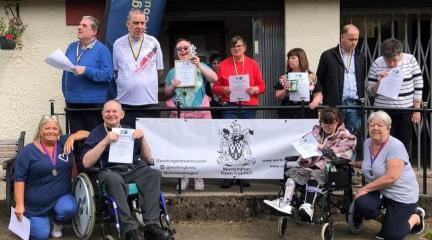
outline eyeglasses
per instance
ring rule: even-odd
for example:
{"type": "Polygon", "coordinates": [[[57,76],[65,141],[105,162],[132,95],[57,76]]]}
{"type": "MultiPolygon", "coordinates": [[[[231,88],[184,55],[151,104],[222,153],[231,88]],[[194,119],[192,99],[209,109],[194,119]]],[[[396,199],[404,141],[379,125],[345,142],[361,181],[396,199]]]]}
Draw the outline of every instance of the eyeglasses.
{"type": "Polygon", "coordinates": [[[186,47],[180,47],[176,48],[177,53],[178,52],[181,52],[182,50],[187,51],[189,48],[189,46],[184,46],[186,47]]]}
{"type": "Polygon", "coordinates": [[[58,119],[56,115],[43,115],[42,118],[44,120],[51,120],[58,121],[58,119]]]}
{"type": "Polygon", "coordinates": [[[237,45],[230,47],[233,49],[240,48],[244,46],[244,44],[242,45],[237,45]]]}

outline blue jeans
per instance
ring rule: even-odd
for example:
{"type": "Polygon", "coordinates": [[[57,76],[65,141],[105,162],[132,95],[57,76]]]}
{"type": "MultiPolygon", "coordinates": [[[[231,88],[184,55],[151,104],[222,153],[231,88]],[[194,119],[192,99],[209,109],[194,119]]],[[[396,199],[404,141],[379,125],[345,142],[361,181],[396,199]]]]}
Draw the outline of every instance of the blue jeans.
{"type": "MultiPolygon", "coordinates": [[[[68,194],[60,198],[54,206],[54,217],[56,221],[62,222],[71,219],[75,214],[77,210],[77,205],[76,201],[72,195],[68,194]]],[[[35,240],[45,240],[49,238],[50,232],[50,220],[49,216],[36,216],[32,217],[29,217],[30,223],[30,239],[35,240]]]]}
{"type": "MultiPolygon", "coordinates": [[[[250,110],[241,108],[243,109],[239,110],[241,111],[235,110],[222,111],[222,119],[255,119],[256,117],[256,110],[250,110]]],[[[238,106],[238,105],[231,103],[229,103],[225,106],[229,107],[238,106]]]]}
{"type": "MultiPolygon", "coordinates": [[[[356,133],[356,131],[360,131],[361,125],[361,113],[359,109],[342,109],[342,111],[344,118],[344,123],[346,128],[352,133],[356,133]]],[[[359,105],[359,101],[355,99],[343,99],[342,101],[342,105],[351,106],[357,106],[359,105]]]]}

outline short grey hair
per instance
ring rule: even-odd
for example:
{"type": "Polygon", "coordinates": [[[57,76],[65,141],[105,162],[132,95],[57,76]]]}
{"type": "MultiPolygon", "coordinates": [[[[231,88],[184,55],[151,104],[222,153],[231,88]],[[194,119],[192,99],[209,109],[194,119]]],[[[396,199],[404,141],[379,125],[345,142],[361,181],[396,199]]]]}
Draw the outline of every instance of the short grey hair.
{"type": "Polygon", "coordinates": [[[383,121],[387,128],[388,129],[390,129],[392,124],[392,120],[390,116],[385,112],[380,110],[381,111],[372,112],[368,118],[367,122],[368,126],[372,121],[376,120],[380,120],[383,121]]]}
{"type": "Polygon", "coordinates": [[[97,32],[95,33],[99,33],[100,27],[100,21],[96,18],[92,16],[83,16],[82,19],[87,19],[91,21],[92,21],[91,28],[97,32]]]}
{"type": "Polygon", "coordinates": [[[131,15],[140,14],[144,15],[143,9],[142,11],[140,8],[132,8],[129,12],[127,16],[127,21],[128,23],[131,18],[133,16],[131,15]]]}
{"type": "Polygon", "coordinates": [[[403,50],[403,46],[401,42],[397,39],[393,38],[389,38],[384,41],[381,46],[381,50],[383,57],[385,57],[387,59],[392,59],[398,55],[400,55],[401,54],[403,50]]]}

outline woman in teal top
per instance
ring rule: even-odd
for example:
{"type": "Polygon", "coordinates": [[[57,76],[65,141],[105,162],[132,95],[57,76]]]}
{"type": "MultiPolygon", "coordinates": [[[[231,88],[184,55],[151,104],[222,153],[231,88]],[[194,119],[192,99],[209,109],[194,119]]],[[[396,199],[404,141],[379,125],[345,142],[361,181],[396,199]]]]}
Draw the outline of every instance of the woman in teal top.
{"type": "MultiPolygon", "coordinates": [[[[165,94],[169,99],[166,103],[167,106],[174,107],[176,101],[179,101],[181,107],[209,107],[209,97],[206,95],[204,79],[210,83],[216,82],[217,78],[217,74],[208,66],[205,64],[200,62],[200,58],[195,53],[195,48],[188,39],[181,38],[177,40],[175,50],[179,60],[191,61],[184,64],[194,64],[196,70],[195,83],[188,86],[182,86],[182,82],[178,79],[176,79],[175,68],[170,69],[165,80],[165,94]]],[[[181,118],[211,118],[211,115],[209,111],[183,111],[179,114],[181,118]]],[[[204,182],[202,178],[195,178],[195,190],[204,190],[204,182]]],[[[188,183],[188,178],[183,178],[181,182],[181,189],[186,190],[188,183]]],[[[177,118],[177,113],[174,111],[170,113],[170,117],[177,118]]]]}

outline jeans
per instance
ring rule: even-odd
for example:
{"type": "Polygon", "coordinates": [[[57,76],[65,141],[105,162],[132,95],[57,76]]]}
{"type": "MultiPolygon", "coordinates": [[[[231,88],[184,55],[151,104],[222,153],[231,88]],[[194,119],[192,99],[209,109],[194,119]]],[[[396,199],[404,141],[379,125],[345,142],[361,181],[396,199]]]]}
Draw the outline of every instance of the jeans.
{"type": "MultiPolygon", "coordinates": [[[[222,111],[222,119],[255,119],[256,117],[256,110],[241,109],[240,111],[236,109],[237,110],[232,110],[222,111]]],[[[237,104],[229,103],[225,106],[229,107],[238,106],[237,104]]]]}
{"type": "MultiPolygon", "coordinates": [[[[66,221],[72,218],[75,214],[77,210],[77,204],[75,198],[71,194],[67,194],[60,198],[54,206],[54,220],[61,222],[66,221]]],[[[32,217],[29,217],[30,223],[30,239],[35,240],[45,240],[49,238],[50,232],[50,220],[49,216],[36,216],[32,217]]]]}
{"type": "MultiPolygon", "coordinates": [[[[359,109],[342,109],[342,111],[344,118],[344,123],[346,128],[352,133],[356,134],[356,131],[360,131],[361,125],[361,113],[359,109]]],[[[355,99],[343,99],[342,101],[342,105],[351,106],[357,106],[359,105],[359,101],[355,99]]]]}

